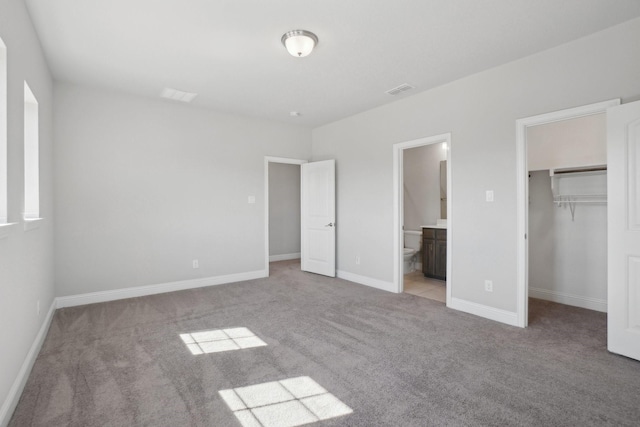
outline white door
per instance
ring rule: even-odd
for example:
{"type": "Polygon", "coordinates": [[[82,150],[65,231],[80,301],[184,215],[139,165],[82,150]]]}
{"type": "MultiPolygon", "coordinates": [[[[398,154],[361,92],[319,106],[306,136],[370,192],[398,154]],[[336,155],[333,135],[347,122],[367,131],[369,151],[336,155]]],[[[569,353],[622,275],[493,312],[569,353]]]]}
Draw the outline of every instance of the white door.
{"type": "Polygon", "coordinates": [[[335,278],[335,160],[323,161],[308,163],[301,165],[301,213],[302,217],[301,265],[302,270],[335,278]]]}
{"type": "Polygon", "coordinates": [[[640,361],[640,101],[607,109],[608,154],[608,350],[640,361]]]}

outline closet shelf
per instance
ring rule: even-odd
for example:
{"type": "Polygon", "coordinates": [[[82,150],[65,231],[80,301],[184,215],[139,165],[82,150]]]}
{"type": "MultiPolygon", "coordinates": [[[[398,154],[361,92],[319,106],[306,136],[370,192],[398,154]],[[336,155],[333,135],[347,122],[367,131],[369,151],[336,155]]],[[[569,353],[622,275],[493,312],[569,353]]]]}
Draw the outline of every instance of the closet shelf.
{"type": "Polygon", "coordinates": [[[577,204],[607,204],[607,170],[606,166],[588,166],[590,167],[579,168],[550,170],[551,186],[553,197],[553,201],[560,207],[569,207],[572,215],[572,221],[575,217],[575,208],[577,204]]]}

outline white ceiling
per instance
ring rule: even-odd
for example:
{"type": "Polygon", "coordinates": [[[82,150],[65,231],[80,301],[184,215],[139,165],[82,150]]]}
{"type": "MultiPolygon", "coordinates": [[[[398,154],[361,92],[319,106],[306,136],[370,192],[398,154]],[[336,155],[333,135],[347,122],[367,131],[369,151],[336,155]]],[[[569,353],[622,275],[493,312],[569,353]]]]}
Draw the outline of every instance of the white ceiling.
{"type": "Polygon", "coordinates": [[[541,51],[640,16],[640,0],[263,0],[25,0],[56,80],[156,97],[167,87],[199,94],[192,104],[224,112],[275,120],[312,127],[322,125],[504,63],[541,51]],[[302,59],[289,56],[280,41],[282,34],[292,29],[306,29],[318,35],[320,44],[311,55],[302,59]],[[409,83],[417,88],[393,98],[383,92],[403,83],[409,83]],[[290,117],[290,111],[300,111],[301,117],[290,117]]]}

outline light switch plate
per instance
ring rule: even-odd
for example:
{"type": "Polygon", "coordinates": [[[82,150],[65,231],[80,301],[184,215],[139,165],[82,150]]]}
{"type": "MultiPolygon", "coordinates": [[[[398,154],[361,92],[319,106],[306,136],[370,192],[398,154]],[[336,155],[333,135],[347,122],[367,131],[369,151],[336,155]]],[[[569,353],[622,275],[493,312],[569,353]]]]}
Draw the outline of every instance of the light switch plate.
{"type": "Polygon", "coordinates": [[[256,201],[255,196],[248,196],[248,203],[251,204],[255,204],[256,201]]]}

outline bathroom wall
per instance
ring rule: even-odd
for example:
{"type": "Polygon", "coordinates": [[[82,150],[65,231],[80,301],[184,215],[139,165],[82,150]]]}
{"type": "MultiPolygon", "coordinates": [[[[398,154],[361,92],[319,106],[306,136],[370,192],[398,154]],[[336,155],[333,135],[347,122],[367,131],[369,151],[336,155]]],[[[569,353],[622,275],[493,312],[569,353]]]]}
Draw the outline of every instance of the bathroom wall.
{"type": "Polygon", "coordinates": [[[606,311],[607,294],[607,204],[580,204],[576,206],[574,221],[568,206],[559,207],[554,204],[551,188],[551,180],[548,170],[530,172],[529,190],[529,296],[602,311],[606,311]]]}
{"type": "Polygon", "coordinates": [[[269,167],[269,253],[271,261],[299,258],[301,249],[301,225],[300,186],[301,178],[299,165],[270,162],[269,167]]]}
{"type": "Polygon", "coordinates": [[[441,143],[403,150],[404,209],[404,224],[405,230],[419,230],[422,225],[433,225],[441,217],[440,208],[440,161],[446,160],[446,151],[441,143]]]}
{"type": "MultiPolygon", "coordinates": [[[[0,425],[7,424],[38,350],[40,332],[46,333],[47,315],[52,313],[54,293],[53,238],[53,125],[52,100],[53,82],[43,52],[23,1],[0,0],[0,37],[6,47],[7,61],[7,96],[6,111],[0,107],[0,122],[6,123],[6,143],[7,177],[0,177],[0,185],[6,186],[8,198],[8,222],[14,225],[0,227],[0,425]],[[26,80],[38,102],[39,130],[39,199],[41,220],[36,228],[25,230],[23,221],[24,195],[24,84],[26,80]]],[[[6,91],[0,89],[0,96],[6,91]]]]}

